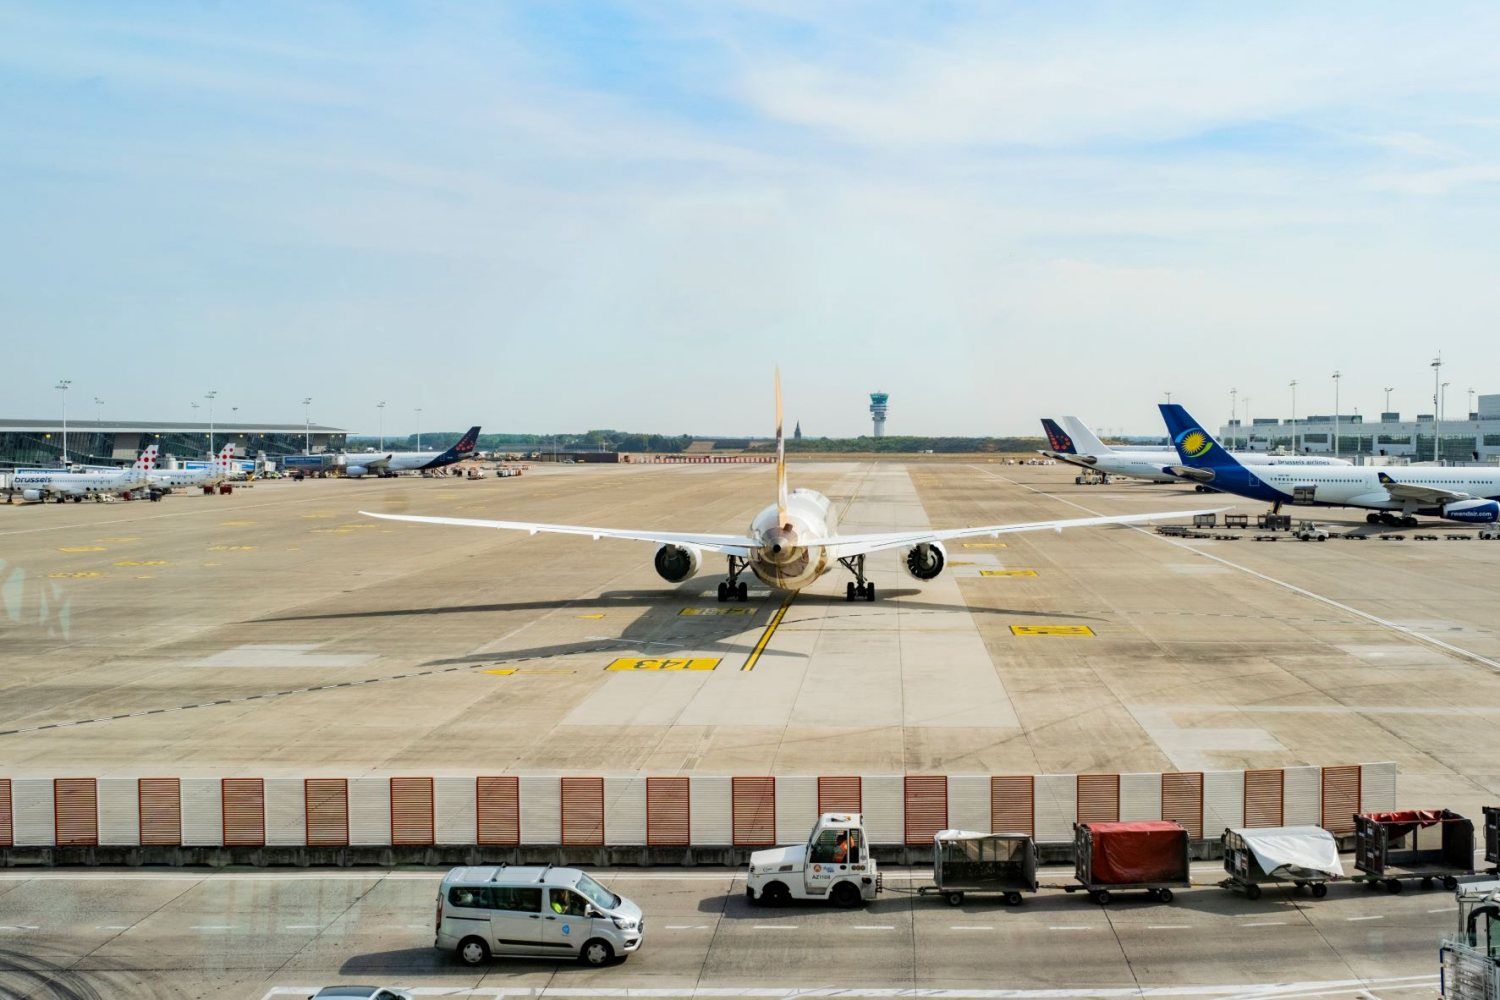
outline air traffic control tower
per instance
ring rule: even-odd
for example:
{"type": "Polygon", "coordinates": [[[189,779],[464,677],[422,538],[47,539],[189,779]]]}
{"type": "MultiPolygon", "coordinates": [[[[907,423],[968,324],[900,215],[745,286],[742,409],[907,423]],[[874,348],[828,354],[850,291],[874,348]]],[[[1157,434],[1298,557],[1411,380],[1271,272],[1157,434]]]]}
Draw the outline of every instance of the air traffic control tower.
{"type": "Polygon", "coordinates": [[[870,394],[870,412],[873,418],[873,437],[878,438],[883,438],[888,405],[889,393],[878,392],[870,394]]]}

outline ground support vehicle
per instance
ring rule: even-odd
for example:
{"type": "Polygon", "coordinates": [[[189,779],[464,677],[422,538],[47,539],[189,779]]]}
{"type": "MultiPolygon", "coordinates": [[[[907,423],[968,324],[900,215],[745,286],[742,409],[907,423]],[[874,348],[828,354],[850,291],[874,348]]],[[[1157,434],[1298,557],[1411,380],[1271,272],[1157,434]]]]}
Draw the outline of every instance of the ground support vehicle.
{"type": "Polygon", "coordinates": [[[454,953],[465,965],[478,966],[499,955],[576,959],[589,966],[601,966],[637,951],[643,943],[644,918],[638,905],[606,889],[580,869],[551,866],[501,866],[455,867],[444,877],[438,892],[434,948],[454,953]]]}
{"type": "Polygon", "coordinates": [[[876,861],[869,856],[868,843],[860,813],[824,813],[816,822],[806,843],[757,851],[751,855],[747,875],[746,898],[753,905],[783,905],[793,900],[825,900],[842,907],[853,907],[874,899],[882,887],[876,861]]]}
{"type": "Polygon", "coordinates": [[[1144,891],[1160,902],[1170,902],[1173,898],[1173,888],[1189,888],[1189,839],[1185,827],[1173,821],[1075,823],[1074,853],[1077,884],[1063,886],[1066,892],[1086,891],[1097,904],[1107,905],[1116,891],[1144,891]]]}
{"type": "Polygon", "coordinates": [[[1426,889],[1438,880],[1449,890],[1456,889],[1458,877],[1473,874],[1473,825],[1470,820],[1446,809],[1436,810],[1411,810],[1355,815],[1356,869],[1364,874],[1354,878],[1373,888],[1380,884],[1391,893],[1401,892],[1404,881],[1419,880],[1426,889]]]}
{"type": "Polygon", "coordinates": [[[1264,884],[1292,884],[1298,889],[1308,889],[1314,897],[1321,898],[1327,895],[1327,883],[1344,875],[1335,838],[1326,830],[1315,825],[1271,828],[1225,829],[1222,839],[1224,867],[1229,876],[1219,885],[1242,891],[1249,900],[1259,899],[1264,884]]]}
{"type": "Polygon", "coordinates": [[[1037,893],[1038,850],[1033,837],[1025,834],[990,834],[951,829],[935,834],[933,856],[934,884],[919,886],[918,895],[939,895],[950,905],[958,907],[969,893],[1001,894],[1009,906],[1021,905],[1023,892],[1037,893]]]}
{"type": "Polygon", "coordinates": [[[1293,537],[1305,542],[1310,541],[1322,542],[1327,540],[1330,532],[1315,523],[1310,521],[1302,521],[1293,533],[1293,537]]]}
{"type": "Polygon", "coordinates": [[[1445,938],[1439,952],[1440,970],[1440,996],[1445,1000],[1500,1000],[1500,880],[1463,884],[1455,893],[1458,903],[1456,933],[1445,938]]]}

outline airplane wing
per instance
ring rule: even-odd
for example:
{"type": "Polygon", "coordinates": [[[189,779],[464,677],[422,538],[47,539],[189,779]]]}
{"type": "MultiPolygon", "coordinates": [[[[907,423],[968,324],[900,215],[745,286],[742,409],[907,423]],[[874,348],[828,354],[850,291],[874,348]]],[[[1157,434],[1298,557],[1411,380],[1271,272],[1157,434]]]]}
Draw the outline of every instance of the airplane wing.
{"type": "Polygon", "coordinates": [[[730,535],[681,533],[646,529],[636,530],[510,521],[407,515],[394,515],[360,511],[363,515],[381,519],[445,525],[524,531],[530,534],[547,533],[587,536],[596,540],[603,538],[643,541],[659,544],[691,545],[707,551],[746,557],[758,543],[752,538],[730,535]]]}
{"type": "Polygon", "coordinates": [[[827,546],[837,559],[897,548],[905,548],[919,544],[969,538],[996,537],[1000,535],[1020,532],[1118,524],[1134,524],[1171,518],[1219,512],[1228,508],[1206,509],[1028,522],[967,528],[840,536],[808,541],[802,544],[827,546]]]}
{"type": "Polygon", "coordinates": [[[1428,504],[1440,504],[1473,498],[1472,494],[1441,489],[1435,487],[1400,483],[1382,471],[1379,475],[1379,482],[1394,501],[1410,501],[1428,504]]]}

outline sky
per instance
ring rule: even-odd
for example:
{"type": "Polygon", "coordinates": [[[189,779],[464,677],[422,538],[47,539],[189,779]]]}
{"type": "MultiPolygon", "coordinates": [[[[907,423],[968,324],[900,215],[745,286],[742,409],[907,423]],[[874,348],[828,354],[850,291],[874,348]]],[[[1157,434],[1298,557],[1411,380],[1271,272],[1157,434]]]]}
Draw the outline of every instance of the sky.
{"type": "Polygon", "coordinates": [[[1155,406],[1169,392],[1209,423],[1228,418],[1233,388],[1242,416],[1288,415],[1295,378],[1298,414],[1332,412],[1336,370],[1343,412],[1393,409],[1431,412],[1433,354],[1444,353],[1450,416],[1466,408],[1466,391],[1500,392],[1493,343],[1500,326],[1500,6],[1492,4],[863,3],[750,0],[705,3],[0,3],[0,344],[6,364],[0,416],[45,418],[59,412],[58,379],[71,379],[70,413],[144,419],[193,419],[204,392],[258,420],[300,421],[306,395],[313,421],[373,433],[381,399],[389,432],[464,428],[543,432],[608,429],[756,436],[772,431],[772,367],[781,365],[788,417],[812,436],[867,433],[869,391],[890,392],[889,434],[1037,434],[1039,415],[1069,413],[1110,432],[1160,433],[1155,406]]]}

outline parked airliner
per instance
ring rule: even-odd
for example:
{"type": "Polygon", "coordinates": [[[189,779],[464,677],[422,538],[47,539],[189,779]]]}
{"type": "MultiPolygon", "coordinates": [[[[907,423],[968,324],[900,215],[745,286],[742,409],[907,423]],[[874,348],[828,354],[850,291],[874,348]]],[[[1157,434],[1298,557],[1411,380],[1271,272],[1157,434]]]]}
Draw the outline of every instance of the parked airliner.
{"type": "Polygon", "coordinates": [[[154,469],[149,472],[149,480],[151,488],[168,492],[174,488],[186,488],[215,486],[234,476],[238,470],[233,463],[235,446],[232,442],[224,444],[211,467],[164,469],[154,469]]]}
{"type": "MultiPolygon", "coordinates": [[[[1172,474],[1170,467],[1181,464],[1176,452],[1170,449],[1121,451],[1103,443],[1077,417],[1065,416],[1060,418],[1062,426],[1047,417],[1041,421],[1050,447],[1040,453],[1055,459],[1106,474],[1130,477],[1155,482],[1183,482],[1182,477],[1172,474]]],[[[1278,455],[1262,452],[1236,452],[1235,457],[1243,464],[1253,466],[1349,466],[1348,460],[1322,456],[1278,455]]]]}
{"type": "Polygon", "coordinates": [[[20,469],[13,475],[11,491],[19,494],[24,501],[43,502],[48,500],[81,502],[86,496],[100,500],[107,494],[119,495],[149,488],[149,476],[155,465],[159,447],[153,443],[145,449],[130,468],[117,470],[71,471],[41,469],[20,469]]]}
{"type": "Polygon", "coordinates": [[[402,471],[427,471],[447,466],[468,458],[475,452],[481,427],[477,425],[468,430],[456,444],[440,453],[426,452],[384,452],[344,454],[340,458],[345,475],[356,478],[372,473],[378,476],[392,476],[402,471]]]}
{"type": "Polygon", "coordinates": [[[1493,523],[1500,519],[1500,470],[1458,467],[1249,468],[1226,450],[1178,404],[1161,404],[1160,409],[1180,459],[1179,474],[1220,491],[1269,502],[1276,511],[1284,504],[1349,507],[1370,509],[1368,522],[1416,526],[1418,514],[1467,523],[1493,523]]]}
{"type": "Polygon", "coordinates": [[[936,578],[949,562],[943,542],[956,539],[990,537],[1017,532],[1112,524],[1130,524],[1208,512],[1180,511],[1058,520],[938,530],[916,529],[902,532],[841,535],[837,532],[838,516],[829,498],[811,489],[788,489],[779,372],[775,384],[776,410],[775,502],[758,512],[743,535],[671,532],[651,529],[618,529],[513,521],[360,513],[379,518],[423,523],[577,535],[644,541],[659,545],[653,561],[657,574],[669,583],[680,583],[700,572],[705,552],[726,556],[729,576],[717,586],[719,601],[747,601],[747,582],[739,578],[747,570],[772,589],[798,592],[840,564],[855,577],[846,585],[845,600],[875,600],[876,586],[866,576],[866,556],[880,551],[904,549],[903,564],[912,577],[922,582],[936,578]]]}

